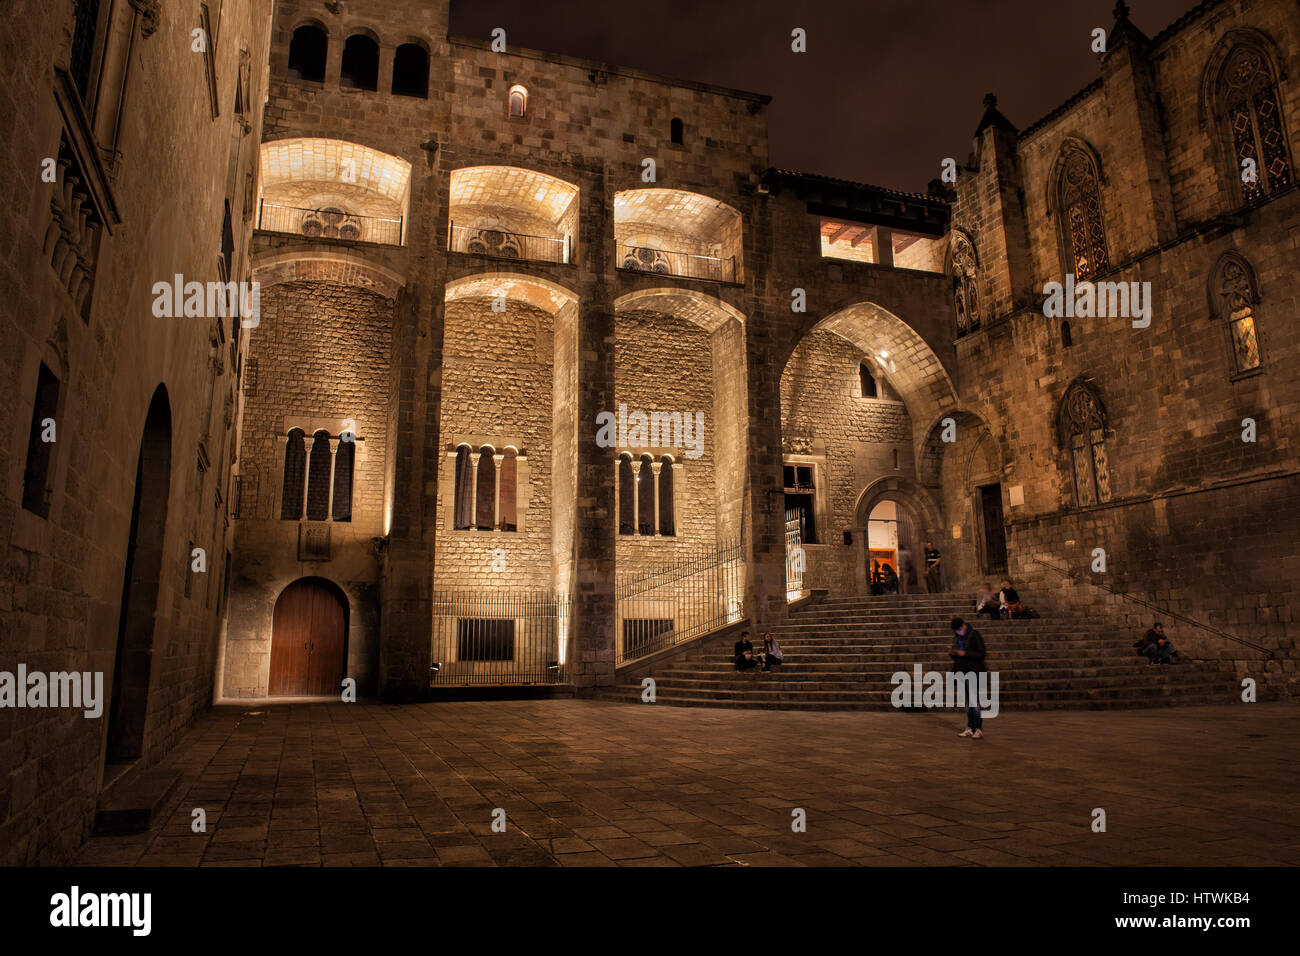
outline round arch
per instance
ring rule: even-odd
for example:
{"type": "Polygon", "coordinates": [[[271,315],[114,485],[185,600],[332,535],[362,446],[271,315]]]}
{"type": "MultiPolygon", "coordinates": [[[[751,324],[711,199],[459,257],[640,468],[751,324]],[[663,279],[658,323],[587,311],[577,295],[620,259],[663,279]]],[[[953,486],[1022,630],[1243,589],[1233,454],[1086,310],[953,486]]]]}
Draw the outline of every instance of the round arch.
{"type": "Polygon", "coordinates": [[[332,580],[318,576],[304,576],[289,583],[277,596],[273,609],[271,651],[268,664],[268,696],[332,696],[338,694],[346,668],[351,607],[344,590],[332,580]]]}
{"type": "Polygon", "coordinates": [[[684,319],[711,333],[732,320],[744,326],[746,316],[735,307],[716,297],[695,290],[668,288],[650,288],[627,293],[614,301],[615,314],[638,310],[658,312],[684,319]]]}
{"type": "Polygon", "coordinates": [[[303,249],[290,249],[268,254],[257,254],[253,260],[253,279],[265,287],[296,281],[328,281],[356,287],[393,299],[406,283],[406,278],[401,272],[357,254],[324,250],[317,245],[305,244],[303,249]]]}
{"type": "Polygon", "coordinates": [[[568,307],[577,305],[578,295],[562,285],[541,277],[511,272],[474,273],[448,282],[444,288],[446,303],[475,298],[494,298],[501,295],[520,301],[555,316],[568,307]]]}

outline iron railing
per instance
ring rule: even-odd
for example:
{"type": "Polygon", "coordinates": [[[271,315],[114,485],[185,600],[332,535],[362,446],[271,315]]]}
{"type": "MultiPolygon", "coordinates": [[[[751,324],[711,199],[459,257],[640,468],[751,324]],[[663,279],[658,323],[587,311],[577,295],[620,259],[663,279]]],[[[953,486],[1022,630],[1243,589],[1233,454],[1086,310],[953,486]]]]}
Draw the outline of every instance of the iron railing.
{"type": "Polygon", "coordinates": [[[448,251],[500,258],[550,262],[566,264],[570,262],[570,242],[568,237],[561,238],[526,235],[493,228],[482,228],[457,225],[453,221],[449,224],[448,251]]]}
{"type": "Polygon", "coordinates": [[[724,257],[701,255],[620,243],[616,243],[616,256],[618,269],[733,283],[737,280],[735,257],[724,257]]]}
{"type": "Polygon", "coordinates": [[[1261,645],[1238,637],[1220,629],[1154,603],[1117,588],[1094,581],[1081,574],[1038,558],[1030,558],[1032,562],[1077,582],[1088,583],[1135,603],[1186,624],[1208,632],[1218,637],[1249,647],[1262,653],[1266,659],[1272,659],[1275,655],[1273,651],[1261,645]]]}
{"type": "Polygon", "coordinates": [[[803,595],[804,575],[806,568],[806,553],[802,546],[802,526],[801,511],[791,509],[786,511],[785,526],[786,556],[786,584],[787,602],[796,600],[803,595]]]}
{"type": "Polygon", "coordinates": [[[566,677],[565,663],[570,607],[568,599],[549,591],[442,591],[433,593],[433,635],[431,653],[430,686],[550,684],[562,683],[566,677]]]}
{"type": "Polygon", "coordinates": [[[666,564],[649,572],[621,574],[616,578],[616,665],[620,665],[703,635],[740,619],[743,613],[744,566],[741,542],[737,540],[701,551],[682,561],[666,564]]]}
{"type": "Polygon", "coordinates": [[[257,228],[261,230],[299,234],[312,238],[336,239],[394,245],[401,245],[403,224],[403,219],[355,215],[333,206],[314,208],[283,205],[264,201],[260,202],[257,228]]]}

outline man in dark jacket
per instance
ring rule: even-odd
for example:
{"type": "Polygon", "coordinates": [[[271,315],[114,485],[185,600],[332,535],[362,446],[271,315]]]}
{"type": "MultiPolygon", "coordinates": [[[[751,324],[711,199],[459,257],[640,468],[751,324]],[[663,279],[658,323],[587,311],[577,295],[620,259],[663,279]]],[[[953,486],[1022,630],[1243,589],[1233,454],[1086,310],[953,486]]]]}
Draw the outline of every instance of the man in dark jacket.
{"type": "MultiPolygon", "coordinates": [[[[986,671],[986,646],[981,634],[958,616],[951,619],[951,626],[955,636],[954,644],[949,652],[953,660],[954,673],[963,674],[969,673],[978,674],[986,671]]],[[[967,727],[959,736],[982,739],[982,719],[978,697],[972,700],[968,697],[967,714],[967,727]]]]}

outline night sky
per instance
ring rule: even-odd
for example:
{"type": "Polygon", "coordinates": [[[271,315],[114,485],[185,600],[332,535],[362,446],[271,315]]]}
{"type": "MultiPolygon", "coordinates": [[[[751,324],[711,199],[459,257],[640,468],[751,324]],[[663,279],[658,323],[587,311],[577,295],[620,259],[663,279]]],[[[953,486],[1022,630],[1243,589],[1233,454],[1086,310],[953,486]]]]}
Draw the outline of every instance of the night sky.
{"type": "MultiPolygon", "coordinates": [[[[999,109],[1022,130],[1098,76],[1097,56],[1090,49],[1092,28],[1112,26],[1114,0],[860,0],[856,2],[772,0],[452,0],[451,33],[489,39],[493,27],[505,28],[509,45],[586,57],[668,76],[769,94],[770,160],[777,166],[921,192],[937,174],[943,156],[966,160],[986,91],[997,93],[999,109]],[[808,31],[808,53],[792,54],[790,32],[796,25],[808,31]]],[[[1132,22],[1151,37],[1195,5],[1194,0],[1130,0],[1132,22]]]]}

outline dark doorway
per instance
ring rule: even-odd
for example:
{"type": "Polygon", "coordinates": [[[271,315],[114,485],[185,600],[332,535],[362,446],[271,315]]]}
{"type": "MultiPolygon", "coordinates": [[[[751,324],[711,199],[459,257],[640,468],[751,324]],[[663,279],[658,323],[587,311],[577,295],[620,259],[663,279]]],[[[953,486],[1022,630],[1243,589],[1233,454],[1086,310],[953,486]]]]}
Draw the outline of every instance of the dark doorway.
{"type": "Polygon", "coordinates": [[[1004,526],[1001,487],[999,483],[988,485],[978,486],[977,491],[979,498],[985,567],[985,572],[1006,572],[1007,568],[1006,535],[1004,526]]]}
{"type": "Polygon", "coordinates": [[[161,385],[156,389],[147,415],[138,458],[126,558],[109,715],[106,766],[134,761],[143,755],[151,671],[170,482],[171,425],[170,410],[166,389],[161,385]]]}
{"type": "Polygon", "coordinates": [[[290,584],[281,594],[274,608],[268,695],[273,696],[333,696],[340,693],[345,664],[348,609],[346,599],[336,586],[321,578],[305,578],[290,584]]]}

